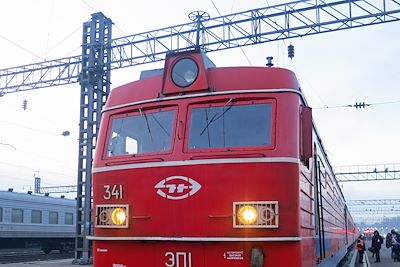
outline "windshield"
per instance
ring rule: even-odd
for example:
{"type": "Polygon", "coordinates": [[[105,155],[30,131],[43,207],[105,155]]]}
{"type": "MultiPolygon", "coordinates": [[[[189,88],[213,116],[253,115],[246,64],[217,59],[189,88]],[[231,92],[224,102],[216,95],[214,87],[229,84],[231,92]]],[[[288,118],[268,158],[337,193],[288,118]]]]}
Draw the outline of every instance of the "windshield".
{"type": "Polygon", "coordinates": [[[193,108],[191,114],[189,141],[189,149],[204,148],[216,148],[235,147],[258,146],[264,146],[271,145],[272,111],[272,103],[242,105],[235,103],[230,105],[207,107],[193,108]]]}
{"type": "Polygon", "coordinates": [[[131,116],[116,118],[113,119],[108,143],[107,156],[128,155],[132,155],[144,153],[159,152],[169,151],[171,148],[171,140],[174,118],[175,111],[172,110],[155,112],[143,111],[139,109],[137,114],[131,116]]]}

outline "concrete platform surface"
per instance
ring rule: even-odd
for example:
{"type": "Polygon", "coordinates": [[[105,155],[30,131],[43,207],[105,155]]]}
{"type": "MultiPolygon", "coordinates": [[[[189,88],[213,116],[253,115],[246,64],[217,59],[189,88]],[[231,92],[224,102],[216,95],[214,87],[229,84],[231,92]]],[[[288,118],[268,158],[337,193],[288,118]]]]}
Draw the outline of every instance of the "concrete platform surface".
{"type": "Polygon", "coordinates": [[[400,267],[400,262],[394,262],[394,261],[391,257],[391,248],[389,248],[389,249],[384,246],[381,247],[380,254],[381,262],[375,262],[375,258],[372,258],[372,253],[368,251],[367,254],[369,259],[370,265],[371,266],[376,267],[380,266],[381,267],[400,267]]]}
{"type": "MultiPolygon", "coordinates": [[[[364,255],[364,256],[368,256],[364,258],[364,263],[359,265],[358,260],[358,256],[355,262],[355,267],[400,267],[400,262],[394,262],[394,261],[391,257],[391,248],[386,248],[384,244],[383,245],[380,251],[380,256],[381,262],[375,262],[376,259],[372,257],[372,253],[371,252],[367,250],[364,255]]],[[[371,246],[371,242],[369,241],[365,243],[367,248],[371,246]]]]}

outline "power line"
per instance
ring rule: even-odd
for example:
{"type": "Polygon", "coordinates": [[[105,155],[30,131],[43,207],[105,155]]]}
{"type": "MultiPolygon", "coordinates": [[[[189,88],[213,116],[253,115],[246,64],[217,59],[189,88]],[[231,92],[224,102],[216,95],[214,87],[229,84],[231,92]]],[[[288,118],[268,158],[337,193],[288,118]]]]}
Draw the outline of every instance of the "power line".
{"type": "MultiPolygon", "coordinates": [[[[45,61],[45,60],[44,56],[57,47],[69,38],[75,33],[82,28],[80,26],[74,30],[64,38],[56,44],[50,48],[41,55],[40,56],[23,47],[15,42],[4,36],[0,34],[0,37],[9,42],[15,46],[36,57],[36,60],[31,63],[36,63],[37,61],[38,60],[45,61]]],[[[75,52],[75,49],[74,50],[75,52]]]]}
{"type": "MultiPolygon", "coordinates": [[[[75,179],[73,172],[75,173],[78,170],[74,169],[70,169],[63,167],[59,166],[59,168],[54,170],[44,169],[41,170],[41,172],[45,172],[45,173],[54,175],[55,176],[62,176],[66,178],[75,179]],[[71,172],[72,173],[68,173],[64,172],[64,168],[67,172],[71,172]]],[[[24,170],[29,171],[37,170],[37,167],[26,166],[18,164],[14,164],[2,161],[0,161],[0,165],[5,165],[14,167],[18,168],[18,171],[22,171],[22,169],[26,169],[24,170]]]]}
{"type": "MultiPolygon", "coordinates": [[[[82,2],[95,12],[96,12],[96,13],[100,11],[97,10],[92,6],[84,0],[81,0],[82,2]]],[[[117,25],[113,23],[114,27],[116,27],[119,31],[125,35],[129,35],[127,34],[117,25]]]]}
{"type": "MultiPolygon", "coordinates": [[[[311,89],[323,104],[326,105],[326,103],[314,88],[313,85],[312,85],[304,74],[298,70],[293,60],[293,57],[291,57],[290,60],[291,63],[294,71],[295,73],[300,75],[309,86],[311,89]]],[[[282,41],[286,48],[288,46],[285,39],[280,40],[282,41]]],[[[279,41],[277,46],[278,48],[278,57],[277,61],[279,66],[279,41]]],[[[271,6],[268,0],[265,0],[267,6],[271,6]]],[[[278,25],[277,21],[273,18],[271,20],[277,25],[278,25]]],[[[292,41],[289,41],[289,44],[292,45],[292,41]]],[[[269,13],[272,14],[272,12],[273,11],[269,10],[269,13]]]]}
{"type": "Polygon", "coordinates": [[[15,151],[16,149],[16,147],[10,144],[6,143],[4,143],[0,142],[0,145],[8,146],[14,149],[15,151]]]}
{"type": "Polygon", "coordinates": [[[64,38],[60,41],[50,48],[43,54],[42,54],[40,58],[44,57],[46,55],[54,49],[60,45],[64,42],[79,30],[81,29],[81,26],[79,26],[64,38]]]}
{"type": "Polygon", "coordinates": [[[342,105],[334,106],[316,107],[312,109],[325,109],[342,108],[348,108],[355,107],[356,109],[360,109],[371,106],[377,105],[381,105],[396,104],[400,103],[400,100],[395,100],[397,101],[390,101],[373,103],[357,102],[355,103],[357,104],[342,105]]]}
{"type": "MultiPolygon", "coordinates": [[[[240,49],[242,53],[246,59],[250,66],[254,66],[253,65],[248,57],[241,46],[239,46],[240,49]]],[[[213,0],[210,0],[212,4],[216,10],[220,17],[222,17],[222,15],[219,10],[215,4],[213,0]]],[[[232,32],[232,36],[235,38],[234,34],[232,32]]]]}
{"type": "Polygon", "coordinates": [[[95,12],[97,13],[98,11],[84,0],[81,0],[82,2],[95,12]]]}
{"type": "MultiPolygon", "coordinates": [[[[324,105],[326,105],[326,103],[314,88],[312,84],[309,81],[305,75],[297,69],[292,59],[290,60],[291,62],[295,73],[300,75],[309,86],[309,87],[315,94],[324,105]]],[[[285,40],[283,40],[285,44],[285,40]]]]}
{"type": "Polygon", "coordinates": [[[44,59],[43,58],[39,56],[27,49],[18,44],[4,36],[0,34],[0,37],[17,47],[32,55],[38,59],[42,60],[46,60],[44,59]]]}
{"type": "Polygon", "coordinates": [[[58,134],[54,133],[39,129],[30,127],[15,123],[2,120],[0,120],[1,123],[4,123],[15,126],[27,129],[34,131],[40,132],[55,136],[60,136],[63,134],[58,134]]]}

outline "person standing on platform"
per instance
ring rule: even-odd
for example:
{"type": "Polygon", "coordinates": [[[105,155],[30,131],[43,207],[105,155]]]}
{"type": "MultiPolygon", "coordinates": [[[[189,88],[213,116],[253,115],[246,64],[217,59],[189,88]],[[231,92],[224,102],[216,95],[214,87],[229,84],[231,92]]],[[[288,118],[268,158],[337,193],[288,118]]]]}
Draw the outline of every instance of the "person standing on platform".
{"type": "Polygon", "coordinates": [[[392,242],[392,257],[396,263],[397,260],[398,261],[400,262],[400,234],[393,229],[391,230],[392,242]]]}
{"type": "Polygon", "coordinates": [[[382,237],[376,229],[373,234],[372,241],[372,245],[373,253],[375,253],[376,259],[375,263],[376,262],[380,262],[380,250],[383,242],[383,238],[382,237]]]}
{"type": "Polygon", "coordinates": [[[363,263],[363,258],[365,249],[366,249],[365,245],[364,236],[362,235],[360,235],[357,240],[356,247],[357,252],[358,250],[359,259],[359,263],[363,263]]]}

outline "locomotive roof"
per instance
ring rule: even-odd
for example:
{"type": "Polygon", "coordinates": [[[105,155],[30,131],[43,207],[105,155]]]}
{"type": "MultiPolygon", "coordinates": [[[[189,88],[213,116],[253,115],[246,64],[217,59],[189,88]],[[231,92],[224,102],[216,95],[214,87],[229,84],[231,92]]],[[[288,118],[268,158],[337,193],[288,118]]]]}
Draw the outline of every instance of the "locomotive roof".
{"type": "MultiPolygon", "coordinates": [[[[193,92],[181,93],[188,95],[198,93],[208,93],[228,91],[278,89],[291,89],[301,91],[296,77],[294,73],[287,69],[271,67],[224,67],[222,68],[210,68],[206,70],[207,77],[209,86],[208,90],[193,92]]],[[[153,99],[162,100],[169,96],[162,96],[163,78],[162,71],[157,71],[158,76],[149,77],[136,81],[114,88],[111,92],[105,108],[106,110],[114,107],[136,102],[144,101],[153,99]]]]}

